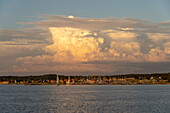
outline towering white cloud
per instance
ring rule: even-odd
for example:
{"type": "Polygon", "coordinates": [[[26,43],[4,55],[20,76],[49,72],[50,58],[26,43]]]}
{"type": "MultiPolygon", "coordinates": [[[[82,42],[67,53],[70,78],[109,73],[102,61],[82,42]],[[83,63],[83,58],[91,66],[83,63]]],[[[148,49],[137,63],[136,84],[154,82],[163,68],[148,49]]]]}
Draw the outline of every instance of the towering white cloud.
{"type": "MultiPolygon", "coordinates": [[[[9,39],[9,40],[2,39],[6,41],[1,41],[0,44],[1,45],[0,50],[6,51],[15,46],[17,49],[17,45],[21,45],[25,48],[29,48],[34,51],[34,54],[26,54],[24,50],[23,52],[25,55],[15,57],[17,62],[12,66],[15,72],[64,72],[73,72],[85,72],[89,73],[93,72],[112,73],[125,73],[133,71],[136,72],[141,72],[150,68],[149,72],[158,70],[152,67],[146,68],[148,65],[160,63],[170,63],[170,32],[167,30],[170,30],[167,26],[156,24],[152,24],[147,21],[143,21],[135,19],[114,19],[110,18],[104,19],[80,18],[71,16],[65,17],[61,16],[49,15],[47,20],[43,20],[35,23],[25,23],[23,24],[36,25],[36,34],[34,29],[30,30],[20,31],[13,31],[1,33],[2,30],[0,30],[0,36],[5,37],[14,37],[9,39]],[[41,52],[36,53],[38,47],[41,52]],[[24,37],[22,39],[18,37],[24,37]]],[[[169,70],[166,67],[162,66],[161,69],[169,70]]],[[[14,54],[16,52],[9,52],[14,54]]]]}
{"type": "Polygon", "coordinates": [[[46,47],[46,51],[50,51],[51,53],[55,54],[55,58],[56,57],[63,62],[68,62],[68,63],[72,62],[83,61],[88,61],[88,55],[90,54],[94,54],[100,51],[101,48],[99,48],[99,43],[102,43],[102,38],[97,39],[97,38],[94,37],[90,31],[81,29],[72,28],[68,27],[56,28],[52,27],[54,28],[49,28],[49,29],[52,34],[54,44],[53,42],[53,44],[46,47]]]}

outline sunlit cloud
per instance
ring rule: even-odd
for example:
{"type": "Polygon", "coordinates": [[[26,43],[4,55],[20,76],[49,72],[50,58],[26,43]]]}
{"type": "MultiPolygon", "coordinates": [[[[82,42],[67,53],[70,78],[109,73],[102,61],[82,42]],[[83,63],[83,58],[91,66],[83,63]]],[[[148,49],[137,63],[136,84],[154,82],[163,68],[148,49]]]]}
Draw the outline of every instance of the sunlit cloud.
{"type": "Polygon", "coordinates": [[[14,72],[21,72],[25,73],[36,72],[34,73],[43,72],[77,73],[127,73],[142,72],[146,69],[146,72],[154,72],[158,71],[157,68],[150,67],[150,69],[145,68],[145,66],[154,64],[159,63],[165,65],[161,67],[160,71],[169,71],[168,67],[170,60],[170,32],[167,30],[170,30],[169,26],[164,24],[170,22],[151,23],[150,21],[131,18],[127,17],[122,19],[108,18],[82,18],[71,16],[43,15],[41,17],[47,19],[36,22],[24,23],[23,22],[19,24],[34,25],[35,27],[16,31],[4,30],[0,29],[0,36],[8,37],[6,38],[9,40],[3,39],[0,43],[4,47],[0,49],[8,53],[7,47],[10,51],[10,46],[16,47],[15,49],[17,50],[17,45],[22,45],[18,47],[28,49],[33,48],[29,51],[34,51],[29,55],[23,52],[26,55],[15,57],[16,61],[15,65],[11,65],[14,72]],[[36,55],[35,52],[39,47],[39,51],[36,55]]]}

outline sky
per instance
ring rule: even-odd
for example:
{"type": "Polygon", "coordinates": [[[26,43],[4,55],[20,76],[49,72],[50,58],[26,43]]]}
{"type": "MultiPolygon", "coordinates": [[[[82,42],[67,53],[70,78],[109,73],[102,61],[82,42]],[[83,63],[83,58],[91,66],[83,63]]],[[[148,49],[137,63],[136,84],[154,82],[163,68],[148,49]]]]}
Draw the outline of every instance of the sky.
{"type": "Polygon", "coordinates": [[[42,74],[50,73],[63,74],[83,74],[118,74],[141,73],[156,73],[169,72],[170,68],[170,0],[0,0],[0,75],[19,75],[42,74]]]}

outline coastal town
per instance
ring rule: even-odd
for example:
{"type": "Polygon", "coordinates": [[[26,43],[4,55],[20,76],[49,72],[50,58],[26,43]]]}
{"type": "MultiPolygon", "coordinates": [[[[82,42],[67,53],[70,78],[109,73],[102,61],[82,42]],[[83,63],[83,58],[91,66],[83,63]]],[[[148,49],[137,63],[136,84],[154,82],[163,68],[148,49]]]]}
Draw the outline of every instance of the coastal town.
{"type": "Polygon", "coordinates": [[[164,73],[160,74],[137,74],[119,75],[87,75],[85,76],[81,75],[77,76],[71,75],[65,75],[49,74],[36,76],[30,75],[32,76],[0,76],[0,84],[18,85],[22,84],[20,85],[128,85],[147,84],[170,84],[170,73],[164,73]]]}

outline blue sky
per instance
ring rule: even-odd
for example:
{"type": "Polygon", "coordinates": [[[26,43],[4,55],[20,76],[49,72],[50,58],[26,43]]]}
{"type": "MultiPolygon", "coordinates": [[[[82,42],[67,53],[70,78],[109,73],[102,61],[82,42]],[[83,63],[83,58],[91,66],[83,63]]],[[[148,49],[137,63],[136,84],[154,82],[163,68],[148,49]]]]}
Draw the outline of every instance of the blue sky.
{"type": "Polygon", "coordinates": [[[89,74],[87,73],[96,74],[102,74],[100,73],[108,74],[144,73],[169,72],[170,68],[170,0],[0,0],[0,75],[9,75],[38,74],[50,73],[69,74],[89,74]]]}
{"type": "Polygon", "coordinates": [[[149,20],[153,22],[166,21],[170,20],[170,1],[168,0],[0,0],[0,28],[11,29],[16,29],[24,26],[16,23],[21,22],[31,22],[39,20],[41,19],[37,17],[41,14],[65,15],[73,15],[77,17],[92,18],[104,18],[115,17],[113,18],[131,17],[141,19],[149,20]]]}

